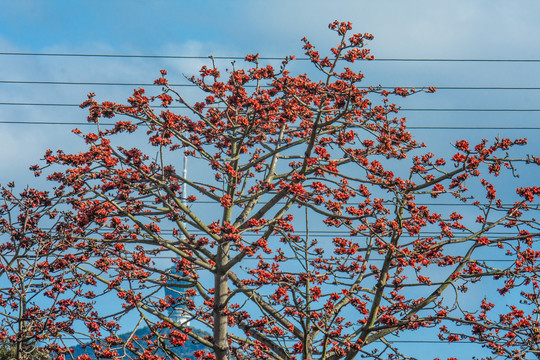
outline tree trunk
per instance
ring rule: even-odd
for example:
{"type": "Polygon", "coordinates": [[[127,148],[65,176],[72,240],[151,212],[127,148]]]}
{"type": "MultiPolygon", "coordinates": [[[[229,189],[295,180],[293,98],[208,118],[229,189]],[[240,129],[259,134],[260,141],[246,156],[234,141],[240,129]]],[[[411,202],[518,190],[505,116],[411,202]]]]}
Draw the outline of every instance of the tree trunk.
{"type": "Polygon", "coordinates": [[[222,272],[223,267],[227,263],[229,255],[229,244],[224,243],[219,246],[217,255],[214,291],[214,329],[213,333],[214,337],[214,351],[217,360],[229,360],[228,329],[228,318],[224,311],[227,305],[226,302],[228,294],[228,278],[227,273],[222,272]]]}

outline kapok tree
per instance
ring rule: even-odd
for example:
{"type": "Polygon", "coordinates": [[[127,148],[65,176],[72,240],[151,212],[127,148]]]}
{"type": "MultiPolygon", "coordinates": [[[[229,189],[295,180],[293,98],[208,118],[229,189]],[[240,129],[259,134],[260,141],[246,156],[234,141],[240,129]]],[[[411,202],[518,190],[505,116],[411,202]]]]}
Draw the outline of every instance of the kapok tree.
{"type": "Polygon", "coordinates": [[[90,280],[85,273],[76,271],[78,265],[86,261],[90,255],[71,251],[73,238],[69,224],[73,220],[69,213],[61,212],[62,198],[60,191],[50,194],[46,191],[28,188],[18,194],[13,193],[14,184],[10,183],[1,193],[2,201],[0,208],[0,340],[6,359],[50,359],[49,354],[63,355],[70,352],[66,341],[85,343],[93,339],[82,332],[76,332],[74,328],[79,323],[84,328],[95,329],[116,327],[116,324],[99,317],[92,303],[97,295],[90,290],[83,292],[85,286],[90,280]]]}
{"type": "Polygon", "coordinates": [[[102,340],[95,332],[93,347],[101,358],[135,354],[139,359],[176,358],[174,347],[195,340],[209,349],[194,353],[196,359],[301,359],[408,358],[392,341],[427,328],[443,341],[475,341],[500,356],[522,358],[536,352],[539,333],[537,274],[538,222],[529,215],[540,192],[538,187],[521,187],[500,197],[493,186],[502,179],[511,184],[519,166],[536,166],[540,161],[532,156],[509,156],[514,147],[527,144],[525,139],[496,138],[471,146],[465,141],[455,141],[455,154],[446,159],[436,156],[414,139],[389,96],[405,97],[420,91],[432,92],[436,89],[386,89],[360,86],[364,75],[353,66],[373,58],[364,46],[371,34],[349,35],[350,23],[330,23],[340,40],[328,56],[320,55],[305,37],[303,49],[314,67],[314,81],[305,74],[294,76],[286,69],[293,57],[287,57],[279,70],[259,64],[258,54],[245,57],[250,69],[234,64],[223,81],[217,66],[203,67],[198,77],[188,78],[202,92],[201,102],[191,101],[168,84],[165,70],[155,83],[163,88],[157,96],[147,96],[142,88],[134,91],[127,104],[96,101],[93,93],[81,106],[90,110],[89,121],[97,124],[97,132],[85,133],[75,130],[89,146],[78,154],[48,151],[43,166],[33,167],[37,174],[48,170],[48,179],[56,182],[71,213],[72,251],[93,254],[86,263],[75,267],[97,283],[95,289],[118,294],[124,305],[115,310],[107,303],[114,320],[130,319],[130,324],[147,325],[152,333],[143,339],[135,337],[135,327],[127,340],[113,334],[102,340]],[[466,291],[484,285],[497,284],[500,294],[520,292],[525,303],[506,309],[517,297],[486,298],[470,297],[466,291]],[[181,305],[191,324],[175,322],[167,311],[181,305]],[[164,297],[160,289],[167,285],[186,289],[181,297],[164,297]],[[177,169],[184,154],[193,165],[190,178],[177,169]],[[169,272],[160,257],[173,257],[176,272],[169,272]],[[193,328],[209,329],[211,337],[200,336],[193,328]],[[510,258],[505,267],[487,259],[510,258]],[[115,115],[120,117],[112,127],[105,127],[115,115]],[[436,203],[442,201],[456,205],[442,208],[436,203]],[[330,239],[320,235],[321,230],[332,234],[330,239]],[[175,104],[183,110],[170,111],[175,104]]]}

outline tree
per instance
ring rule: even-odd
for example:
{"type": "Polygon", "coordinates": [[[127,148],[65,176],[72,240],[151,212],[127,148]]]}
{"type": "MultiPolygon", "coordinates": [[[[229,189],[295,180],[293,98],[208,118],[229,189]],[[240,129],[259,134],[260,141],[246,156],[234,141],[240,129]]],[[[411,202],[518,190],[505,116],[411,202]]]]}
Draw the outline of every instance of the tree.
{"type": "Polygon", "coordinates": [[[35,344],[30,343],[26,343],[25,346],[29,346],[22,351],[21,352],[21,347],[14,346],[8,343],[3,343],[0,347],[0,360],[33,359],[47,360],[50,359],[46,351],[35,346],[35,344]]]}
{"type": "Polygon", "coordinates": [[[90,291],[83,293],[81,289],[87,280],[75,271],[74,265],[87,261],[87,257],[69,252],[69,234],[65,232],[67,222],[71,221],[69,213],[62,213],[58,207],[60,198],[51,198],[47,192],[29,188],[17,195],[12,194],[13,183],[2,191],[2,205],[0,209],[0,232],[3,236],[0,245],[0,339],[2,345],[1,357],[17,359],[49,359],[48,352],[62,354],[70,351],[63,341],[68,337],[81,341],[89,340],[84,334],[74,332],[73,325],[80,321],[89,325],[102,320],[98,320],[91,300],[96,296],[90,291]],[[46,221],[49,228],[44,228],[39,225],[46,221]]]}
{"type": "Polygon", "coordinates": [[[537,166],[538,157],[508,155],[527,140],[498,138],[471,146],[464,140],[455,141],[455,154],[447,160],[435,156],[412,136],[389,97],[436,91],[432,88],[386,90],[379,87],[361,88],[362,73],[352,68],[354,62],[373,58],[364,46],[371,34],[349,35],[351,24],[335,22],[329,26],[339,37],[339,44],[323,57],[305,37],[303,49],[315,68],[314,81],[304,74],[293,76],[286,67],[295,57],[287,57],[278,70],[260,64],[258,54],[244,58],[251,67],[244,69],[233,63],[224,82],[216,65],[201,68],[200,76],[188,78],[202,92],[201,102],[191,102],[167,83],[165,69],[155,83],[163,88],[157,96],[146,96],[144,89],[136,89],[125,105],[106,101],[98,104],[93,93],[80,107],[89,109],[88,121],[96,123],[97,131],[89,134],[74,130],[89,146],[78,154],[47,151],[43,165],[33,167],[36,176],[47,170],[48,179],[57,183],[52,198],[68,219],[54,238],[69,245],[68,253],[76,257],[69,268],[98,294],[116,294],[124,304],[104,315],[102,306],[90,329],[95,354],[107,358],[129,354],[141,359],[177,358],[171,348],[192,340],[208,347],[193,354],[196,359],[301,359],[408,358],[391,340],[430,328],[444,341],[475,341],[501,357],[524,358],[536,354],[539,335],[537,273],[538,222],[530,215],[540,188],[532,186],[518,187],[514,193],[497,194],[495,184],[516,181],[518,166],[537,166]],[[191,326],[209,329],[211,336],[200,336],[184,323],[174,322],[167,311],[178,306],[187,312],[191,326]],[[501,299],[469,297],[466,292],[485,284],[497,284],[501,299]],[[127,341],[115,335],[115,324],[136,317],[139,321],[127,341]],[[188,178],[174,169],[184,153],[202,175],[188,178]],[[162,296],[163,287],[183,288],[182,297],[162,296]],[[170,273],[159,257],[172,257],[177,271],[170,273]],[[140,339],[134,332],[145,323],[152,333],[140,339]],[[511,261],[502,269],[495,260],[503,256],[511,261]],[[145,137],[151,146],[132,147],[145,137]],[[319,235],[323,228],[332,234],[331,241],[319,235]],[[114,116],[122,116],[112,127],[105,127],[114,116]],[[442,210],[437,201],[456,204],[442,210]],[[521,305],[510,305],[520,295],[521,305]],[[180,113],[170,110],[178,102],[180,113]]]}

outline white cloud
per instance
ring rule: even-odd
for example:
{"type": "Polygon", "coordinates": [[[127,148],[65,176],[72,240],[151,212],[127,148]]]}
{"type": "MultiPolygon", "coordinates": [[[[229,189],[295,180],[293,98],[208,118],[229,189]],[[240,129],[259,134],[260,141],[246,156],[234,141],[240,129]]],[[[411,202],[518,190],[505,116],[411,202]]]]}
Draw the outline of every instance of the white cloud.
{"type": "MultiPolygon", "coordinates": [[[[243,17],[242,26],[249,30],[244,33],[252,39],[257,38],[261,39],[260,44],[270,40],[271,45],[285,43],[289,46],[305,35],[316,41],[322,41],[333,44],[334,40],[324,26],[335,19],[353,22],[355,31],[374,33],[375,39],[372,45],[378,56],[415,57],[449,57],[504,56],[508,48],[514,51],[529,49],[531,36],[535,37],[540,31],[535,16],[540,10],[540,3],[533,1],[510,2],[506,1],[467,1],[463,0],[447,1],[418,0],[414,1],[378,1],[354,0],[328,2],[319,0],[289,2],[282,0],[265,3],[254,1],[247,6],[248,11],[239,15],[243,17]]],[[[536,46],[535,53],[540,55],[540,50],[536,46]]]]}

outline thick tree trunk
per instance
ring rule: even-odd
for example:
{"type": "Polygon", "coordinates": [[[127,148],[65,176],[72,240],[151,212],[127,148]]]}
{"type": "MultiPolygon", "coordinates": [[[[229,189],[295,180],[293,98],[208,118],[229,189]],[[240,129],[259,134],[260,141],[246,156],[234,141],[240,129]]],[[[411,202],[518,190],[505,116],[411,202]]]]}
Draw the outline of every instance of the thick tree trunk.
{"type": "Polygon", "coordinates": [[[305,360],[312,360],[313,358],[313,345],[310,334],[309,336],[308,334],[304,340],[303,354],[302,359],[305,360]]]}
{"type": "Polygon", "coordinates": [[[228,318],[224,311],[227,305],[226,302],[228,294],[228,278],[227,273],[222,272],[223,267],[227,263],[229,255],[229,245],[225,243],[220,245],[217,255],[215,279],[214,291],[214,327],[213,331],[214,341],[214,351],[217,360],[229,360],[228,330],[228,318]]]}

